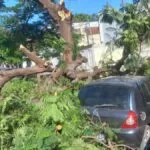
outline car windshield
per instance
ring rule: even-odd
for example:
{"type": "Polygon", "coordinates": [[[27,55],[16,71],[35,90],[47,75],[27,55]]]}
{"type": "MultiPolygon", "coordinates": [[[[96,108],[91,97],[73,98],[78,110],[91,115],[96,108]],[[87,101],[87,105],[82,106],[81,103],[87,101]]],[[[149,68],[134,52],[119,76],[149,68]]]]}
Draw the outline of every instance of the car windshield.
{"type": "Polygon", "coordinates": [[[129,109],[129,105],[130,89],[124,86],[108,85],[101,85],[97,86],[98,85],[94,86],[88,86],[81,89],[79,93],[79,97],[82,105],[87,106],[105,108],[109,107],[112,108],[125,109],[129,109]]]}

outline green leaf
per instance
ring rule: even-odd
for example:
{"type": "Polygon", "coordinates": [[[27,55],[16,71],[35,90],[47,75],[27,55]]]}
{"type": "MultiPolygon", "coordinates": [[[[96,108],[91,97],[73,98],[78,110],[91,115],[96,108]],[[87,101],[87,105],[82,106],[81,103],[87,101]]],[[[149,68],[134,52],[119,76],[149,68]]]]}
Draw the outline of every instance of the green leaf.
{"type": "Polygon", "coordinates": [[[75,140],[74,140],[72,144],[69,146],[67,147],[69,148],[65,148],[63,149],[62,147],[62,150],[98,150],[100,149],[95,146],[91,144],[86,143],[81,139],[77,139],[75,140]]]}
{"type": "Polygon", "coordinates": [[[56,104],[50,104],[52,105],[48,105],[46,108],[42,108],[44,109],[42,113],[42,118],[43,118],[45,123],[50,119],[51,119],[55,122],[63,122],[64,121],[64,117],[63,114],[58,108],[56,104]]]}

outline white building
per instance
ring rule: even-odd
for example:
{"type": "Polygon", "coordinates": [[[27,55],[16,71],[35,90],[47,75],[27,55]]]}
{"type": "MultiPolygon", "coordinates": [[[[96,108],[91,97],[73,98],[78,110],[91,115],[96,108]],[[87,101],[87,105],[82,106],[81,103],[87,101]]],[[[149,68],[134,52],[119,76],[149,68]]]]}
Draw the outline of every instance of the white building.
{"type": "MultiPolygon", "coordinates": [[[[95,66],[99,66],[100,64],[100,62],[105,61],[109,58],[112,57],[112,59],[117,60],[121,58],[122,54],[122,49],[113,50],[111,56],[107,54],[108,47],[106,44],[116,38],[116,31],[118,28],[117,24],[115,23],[114,23],[111,25],[106,23],[102,23],[98,21],[96,22],[86,22],[74,23],[73,26],[75,32],[81,34],[82,38],[80,42],[80,46],[82,47],[81,52],[82,55],[88,58],[88,62],[85,66],[84,64],[84,68],[86,67],[87,70],[93,70],[91,69],[95,66]]],[[[111,51],[110,49],[109,52],[111,51]]]]}
{"type": "Polygon", "coordinates": [[[97,62],[95,58],[95,51],[100,51],[100,38],[99,23],[97,22],[81,22],[79,23],[73,23],[73,27],[74,31],[82,36],[81,40],[79,44],[81,47],[81,54],[87,58],[88,59],[88,63],[83,67],[86,67],[87,70],[89,70],[98,64],[97,63],[97,62]]]}

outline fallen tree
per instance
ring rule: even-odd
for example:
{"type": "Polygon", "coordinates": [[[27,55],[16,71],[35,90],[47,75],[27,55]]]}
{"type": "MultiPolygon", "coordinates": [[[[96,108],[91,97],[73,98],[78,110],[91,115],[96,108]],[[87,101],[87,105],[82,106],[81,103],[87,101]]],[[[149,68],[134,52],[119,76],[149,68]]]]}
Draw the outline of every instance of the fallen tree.
{"type": "Polygon", "coordinates": [[[39,57],[35,52],[32,52],[24,46],[20,44],[20,50],[32,61],[36,64],[34,67],[25,68],[9,70],[7,71],[1,71],[0,74],[0,88],[2,88],[6,82],[7,82],[13,78],[19,76],[25,76],[39,73],[48,72],[52,72],[51,76],[51,80],[54,82],[62,75],[64,75],[73,80],[78,79],[83,79],[91,77],[91,78],[95,76],[101,74],[102,70],[96,67],[94,68],[93,72],[87,72],[85,71],[81,72],[77,71],[77,67],[81,65],[82,63],[86,63],[87,61],[88,60],[80,55],[73,59],[73,47],[72,26],[72,13],[65,6],[65,2],[62,0],[60,0],[60,3],[58,4],[55,3],[50,0],[39,0],[39,3],[48,11],[50,16],[55,20],[59,27],[60,36],[63,38],[66,43],[65,48],[62,59],[65,65],[62,67],[54,68],[54,70],[51,66],[51,63],[48,62],[39,57]]]}

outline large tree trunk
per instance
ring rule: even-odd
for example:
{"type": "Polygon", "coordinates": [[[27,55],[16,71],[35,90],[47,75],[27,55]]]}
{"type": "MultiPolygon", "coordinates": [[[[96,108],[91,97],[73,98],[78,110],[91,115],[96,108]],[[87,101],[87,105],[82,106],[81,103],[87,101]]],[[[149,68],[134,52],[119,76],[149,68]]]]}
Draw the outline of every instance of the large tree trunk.
{"type": "Polygon", "coordinates": [[[72,31],[72,19],[70,18],[69,20],[61,21],[59,22],[60,26],[60,33],[63,38],[66,42],[66,44],[64,54],[64,59],[67,63],[71,63],[72,61],[72,52],[73,46],[72,31]]]}

